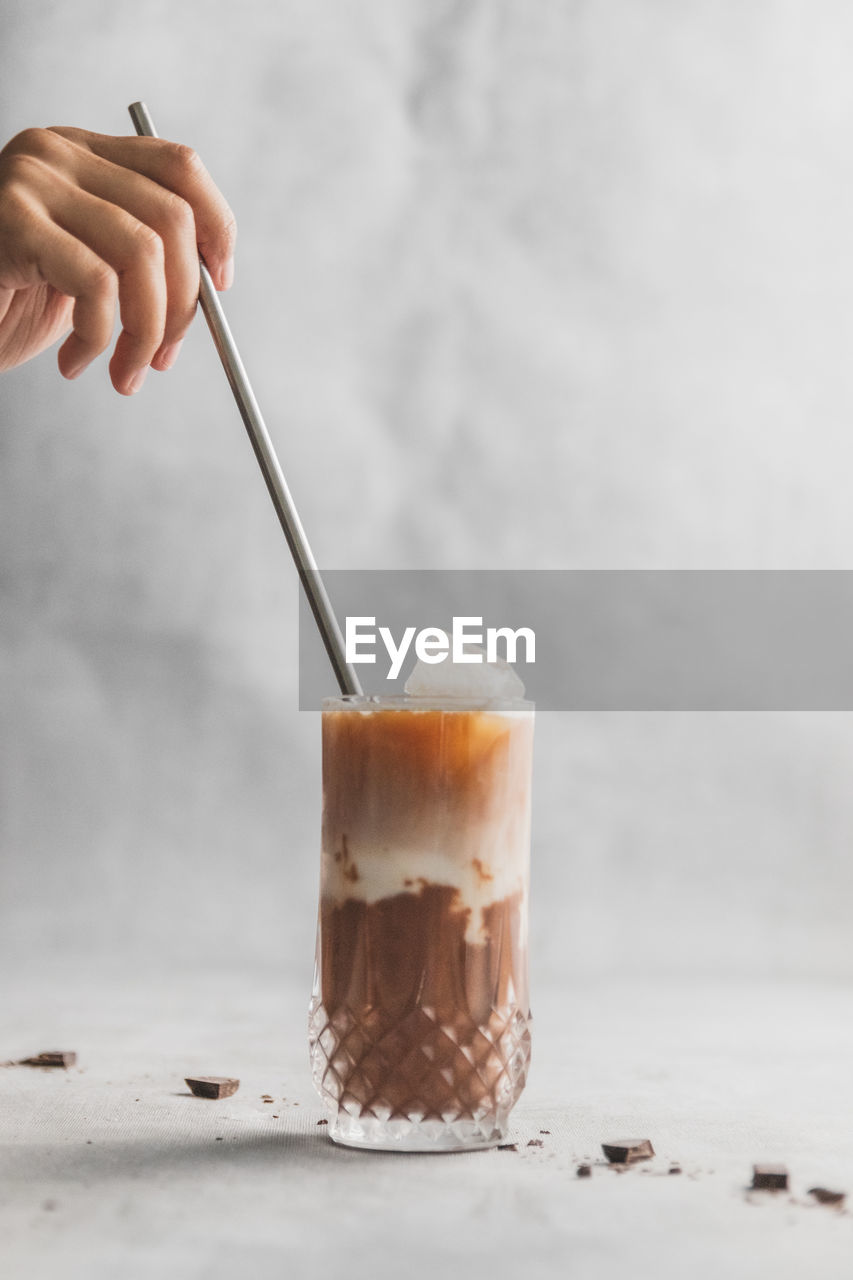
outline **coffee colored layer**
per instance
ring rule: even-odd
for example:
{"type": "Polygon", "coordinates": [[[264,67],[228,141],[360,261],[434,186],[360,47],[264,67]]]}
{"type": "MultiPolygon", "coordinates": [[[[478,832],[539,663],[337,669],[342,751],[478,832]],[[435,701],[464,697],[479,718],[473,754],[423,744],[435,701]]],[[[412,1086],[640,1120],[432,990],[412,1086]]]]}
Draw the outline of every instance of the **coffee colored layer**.
{"type": "Polygon", "coordinates": [[[520,893],[495,902],[483,910],[476,944],[465,941],[470,910],[461,904],[458,891],[447,885],[423,884],[417,892],[400,893],[373,903],[350,897],[341,904],[325,897],[321,903],[319,945],[320,993],[331,1035],[325,1038],[329,1066],[322,1087],[350,1111],[355,1103],[362,1114],[463,1118],[510,1107],[523,1087],[529,1055],[527,957],[521,938],[522,902],[520,893]]]}
{"type": "Polygon", "coordinates": [[[477,941],[480,908],[526,889],[529,843],[532,712],[499,713],[486,710],[424,710],[403,708],[325,711],[323,718],[323,895],[342,903],[353,896],[371,902],[389,898],[423,880],[459,889],[462,903],[478,912],[468,922],[468,941],[477,941]]]}

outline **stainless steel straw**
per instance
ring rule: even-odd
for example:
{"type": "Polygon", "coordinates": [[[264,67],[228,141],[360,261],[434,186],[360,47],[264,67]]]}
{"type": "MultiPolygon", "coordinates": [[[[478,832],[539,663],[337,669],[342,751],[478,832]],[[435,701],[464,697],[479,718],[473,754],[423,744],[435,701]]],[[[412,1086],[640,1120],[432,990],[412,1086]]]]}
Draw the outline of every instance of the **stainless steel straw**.
{"type": "MultiPolygon", "coordinates": [[[[354,669],[346,660],[343,637],[287,485],[259,407],[208,271],[200,254],[200,304],[283,530],[300,578],[342,693],[360,695],[363,691],[354,669]]],[[[128,109],[138,135],[153,137],[158,136],[147,107],[143,102],[134,102],[128,109]]]]}

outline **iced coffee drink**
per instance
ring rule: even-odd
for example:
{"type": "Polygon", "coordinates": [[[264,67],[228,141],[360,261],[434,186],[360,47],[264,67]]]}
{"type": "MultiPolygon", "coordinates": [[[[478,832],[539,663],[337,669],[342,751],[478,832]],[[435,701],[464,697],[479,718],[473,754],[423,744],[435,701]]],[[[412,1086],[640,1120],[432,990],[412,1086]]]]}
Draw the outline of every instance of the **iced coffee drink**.
{"type": "Polygon", "coordinates": [[[346,1144],[400,1150],[449,1150],[492,1145],[504,1138],[509,1114],[524,1085],[530,1056],[527,962],[527,912],[533,707],[521,699],[474,701],[418,697],[379,699],[347,697],[324,702],[322,862],[316,974],[309,1024],[314,1081],[329,1112],[331,1137],[346,1144]]]}

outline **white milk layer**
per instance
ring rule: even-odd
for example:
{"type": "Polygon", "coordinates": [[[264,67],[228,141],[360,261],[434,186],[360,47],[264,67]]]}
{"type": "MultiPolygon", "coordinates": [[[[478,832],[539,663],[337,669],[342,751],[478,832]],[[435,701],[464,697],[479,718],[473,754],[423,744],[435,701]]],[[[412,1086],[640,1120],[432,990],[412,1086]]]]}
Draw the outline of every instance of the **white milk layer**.
{"type": "Polygon", "coordinates": [[[402,854],[380,847],[348,843],[347,857],[343,857],[340,850],[323,850],[322,895],[339,905],[347,899],[356,899],[370,904],[401,893],[416,893],[426,885],[449,886],[458,891],[459,907],[470,911],[466,936],[469,941],[476,941],[482,925],[482,911],[494,903],[515,895],[526,903],[529,878],[529,861],[526,842],[518,849],[506,851],[501,859],[480,857],[478,853],[462,858],[437,849],[408,849],[402,854]]]}

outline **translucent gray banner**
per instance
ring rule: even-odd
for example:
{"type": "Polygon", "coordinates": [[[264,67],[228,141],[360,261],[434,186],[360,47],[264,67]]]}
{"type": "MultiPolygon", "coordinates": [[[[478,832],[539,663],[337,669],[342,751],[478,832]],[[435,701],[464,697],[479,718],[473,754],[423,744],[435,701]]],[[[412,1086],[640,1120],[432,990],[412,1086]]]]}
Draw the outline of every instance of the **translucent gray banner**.
{"type": "MultiPolygon", "coordinates": [[[[400,693],[414,663],[416,633],[431,627],[449,629],[453,618],[482,619],[482,625],[466,624],[467,635],[492,628],[527,629],[535,634],[534,661],[526,661],[525,644],[520,641],[514,666],[539,710],[629,711],[853,710],[853,571],[417,571],[323,571],[323,576],[341,626],[359,634],[359,655],[375,654],[374,663],[358,662],[355,668],[367,694],[400,693]],[[388,678],[393,660],[379,629],[385,628],[393,649],[398,649],[408,628],[415,628],[398,677],[388,678]]],[[[306,602],[300,599],[300,709],[314,709],[337,688],[306,602]]]]}

